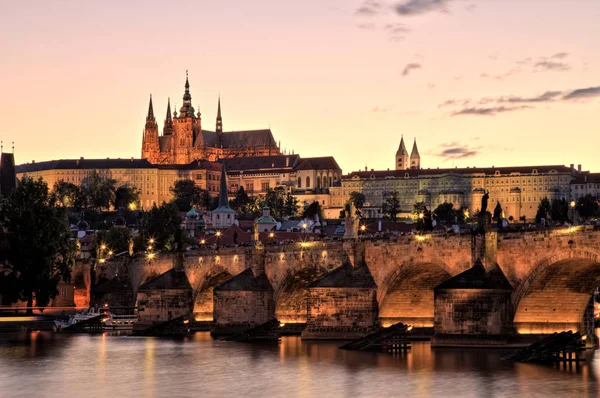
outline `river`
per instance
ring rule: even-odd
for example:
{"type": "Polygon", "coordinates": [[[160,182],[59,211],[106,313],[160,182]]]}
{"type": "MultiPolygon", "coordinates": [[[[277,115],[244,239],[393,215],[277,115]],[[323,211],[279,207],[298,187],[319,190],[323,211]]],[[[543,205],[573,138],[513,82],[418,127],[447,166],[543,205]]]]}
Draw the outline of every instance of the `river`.
{"type": "Polygon", "coordinates": [[[44,332],[16,335],[0,335],[0,397],[321,397],[517,397],[569,397],[598,396],[600,373],[600,351],[588,351],[588,361],[578,369],[506,362],[499,358],[511,350],[451,349],[432,349],[428,342],[415,342],[407,355],[340,351],[334,342],[302,342],[299,337],[283,337],[280,343],[247,344],[215,341],[206,333],[199,333],[184,339],[149,338],[102,335],[63,335],[44,332]]]}

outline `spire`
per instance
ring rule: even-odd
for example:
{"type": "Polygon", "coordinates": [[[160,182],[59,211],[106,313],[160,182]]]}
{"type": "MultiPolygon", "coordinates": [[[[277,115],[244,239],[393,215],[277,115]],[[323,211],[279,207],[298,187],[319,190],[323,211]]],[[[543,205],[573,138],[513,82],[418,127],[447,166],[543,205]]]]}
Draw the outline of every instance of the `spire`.
{"type": "Polygon", "coordinates": [[[401,136],[401,141],[398,149],[396,155],[402,155],[407,154],[407,151],[404,143],[403,136],[401,136]]]}
{"type": "Polygon", "coordinates": [[[171,111],[170,102],[170,98],[168,98],[168,100],[167,111],[163,129],[163,135],[168,135],[172,134],[173,126],[171,111]]]}
{"type": "Polygon", "coordinates": [[[153,109],[152,96],[150,93],[149,107],[147,116],[146,120],[149,121],[154,121],[155,119],[153,109]]]}
{"type": "Polygon", "coordinates": [[[226,173],[225,161],[223,159],[222,166],[222,170],[220,182],[219,206],[220,207],[224,207],[228,208],[229,206],[226,173]]]}
{"type": "Polygon", "coordinates": [[[415,137],[413,146],[410,157],[413,158],[420,158],[420,157],[416,142],[416,137],[415,137]]]}
{"type": "Polygon", "coordinates": [[[216,122],[216,132],[219,134],[223,133],[222,132],[222,122],[221,111],[220,100],[220,96],[219,94],[218,102],[218,106],[216,122]]]}
{"type": "Polygon", "coordinates": [[[194,114],[195,112],[191,102],[192,97],[191,96],[189,89],[190,86],[188,76],[188,72],[186,69],[186,75],[185,90],[183,98],[183,104],[180,110],[180,118],[190,117],[194,118],[195,116],[194,114]]]}

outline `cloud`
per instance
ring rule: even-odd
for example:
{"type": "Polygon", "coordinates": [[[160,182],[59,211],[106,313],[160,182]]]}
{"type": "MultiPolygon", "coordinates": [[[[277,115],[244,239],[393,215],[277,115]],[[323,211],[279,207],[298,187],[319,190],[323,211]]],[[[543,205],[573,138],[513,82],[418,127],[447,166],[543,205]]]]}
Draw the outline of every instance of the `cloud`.
{"type": "Polygon", "coordinates": [[[429,12],[433,12],[437,11],[446,12],[448,11],[447,6],[451,0],[404,0],[404,1],[396,5],[395,8],[396,13],[402,16],[410,16],[424,14],[429,12]]]}
{"type": "Polygon", "coordinates": [[[403,76],[407,76],[410,72],[412,70],[421,69],[422,67],[422,65],[417,63],[410,63],[406,65],[403,70],[402,73],[403,76]]]}
{"type": "Polygon", "coordinates": [[[367,0],[356,10],[356,14],[358,14],[364,16],[373,16],[378,14],[382,12],[383,7],[382,3],[376,0],[367,0]]]}
{"type": "Polygon", "coordinates": [[[462,145],[457,142],[453,142],[449,143],[443,143],[440,145],[441,149],[440,152],[433,154],[439,157],[445,158],[445,160],[458,159],[462,159],[477,156],[482,148],[483,147],[470,147],[467,145],[462,145]]]}
{"type": "Polygon", "coordinates": [[[570,53],[564,52],[560,52],[551,56],[550,58],[555,59],[562,59],[566,58],[569,54],[570,53]]]}
{"type": "Polygon", "coordinates": [[[600,96],[600,86],[595,86],[597,87],[592,87],[574,90],[567,94],[561,99],[565,100],[570,100],[587,99],[596,97],[600,96]]]}
{"type": "Polygon", "coordinates": [[[530,108],[532,108],[531,106],[524,105],[520,106],[515,106],[509,107],[505,106],[487,107],[470,107],[451,112],[450,116],[476,115],[477,116],[494,116],[500,113],[503,113],[530,108]]]}
{"type": "Polygon", "coordinates": [[[366,23],[362,24],[359,24],[356,26],[360,29],[373,29],[375,28],[375,24],[371,23],[366,23]]]}
{"type": "Polygon", "coordinates": [[[465,106],[470,103],[471,100],[469,99],[460,100],[454,99],[450,99],[438,105],[438,108],[446,107],[451,106],[457,106],[455,105],[465,106]]]}
{"type": "Polygon", "coordinates": [[[404,24],[399,23],[395,23],[393,24],[387,24],[384,26],[384,30],[391,35],[393,35],[410,32],[410,29],[405,26],[404,24]]]}
{"type": "Polygon", "coordinates": [[[537,68],[545,70],[564,71],[569,70],[571,67],[567,64],[562,62],[558,62],[545,60],[543,61],[539,61],[534,64],[534,67],[537,68]]]}
{"type": "Polygon", "coordinates": [[[522,97],[516,96],[500,97],[491,100],[499,103],[533,103],[550,102],[555,100],[562,95],[562,91],[547,91],[541,95],[530,97],[522,97]]]}

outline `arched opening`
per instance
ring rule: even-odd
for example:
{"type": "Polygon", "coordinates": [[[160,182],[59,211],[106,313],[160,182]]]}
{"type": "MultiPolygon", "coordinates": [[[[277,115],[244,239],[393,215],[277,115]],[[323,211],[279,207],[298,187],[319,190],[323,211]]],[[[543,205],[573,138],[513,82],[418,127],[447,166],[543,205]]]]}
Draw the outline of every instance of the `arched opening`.
{"type": "Polygon", "coordinates": [[[297,188],[301,188],[301,179],[302,181],[301,177],[298,177],[297,188]]]}
{"type": "Polygon", "coordinates": [[[193,309],[194,315],[196,321],[213,321],[213,307],[214,309],[213,292],[214,288],[232,277],[230,273],[226,271],[221,271],[206,276],[197,291],[193,309]]]}
{"type": "Polygon", "coordinates": [[[517,333],[524,334],[546,334],[570,330],[588,334],[593,333],[593,305],[591,301],[594,292],[600,284],[600,264],[597,258],[593,256],[564,258],[554,262],[546,262],[536,268],[525,282],[514,292],[513,299],[515,314],[513,323],[517,333]]]}
{"type": "Polygon", "coordinates": [[[328,271],[325,268],[316,266],[312,268],[306,268],[288,276],[283,282],[275,295],[276,304],[275,311],[275,315],[278,320],[283,323],[306,323],[307,319],[307,286],[328,271]]]}
{"type": "Polygon", "coordinates": [[[310,188],[310,178],[308,175],[306,178],[306,183],[305,188],[310,188]]]}
{"type": "Polygon", "coordinates": [[[384,287],[383,297],[379,300],[380,304],[379,315],[380,321],[383,326],[388,326],[400,322],[412,325],[416,327],[434,327],[434,288],[452,276],[442,264],[431,262],[423,262],[411,261],[400,266],[389,278],[384,287]]]}

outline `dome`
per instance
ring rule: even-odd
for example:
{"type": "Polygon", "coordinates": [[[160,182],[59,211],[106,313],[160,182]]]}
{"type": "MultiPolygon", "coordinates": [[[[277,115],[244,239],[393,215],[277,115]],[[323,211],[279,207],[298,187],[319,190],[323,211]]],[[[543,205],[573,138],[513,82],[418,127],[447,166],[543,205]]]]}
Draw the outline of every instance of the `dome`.
{"type": "Polygon", "coordinates": [[[79,231],[85,231],[89,229],[89,225],[85,220],[81,220],[77,223],[77,227],[79,231]]]}
{"type": "Polygon", "coordinates": [[[187,212],[186,217],[189,218],[197,218],[199,214],[198,213],[194,208],[192,208],[187,212]]]}
{"type": "Polygon", "coordinates": [[[114,225],[119,226],[125,226],[126,222],[126,220],[121,216],[117,216],[114,221],[114,225]]]}

